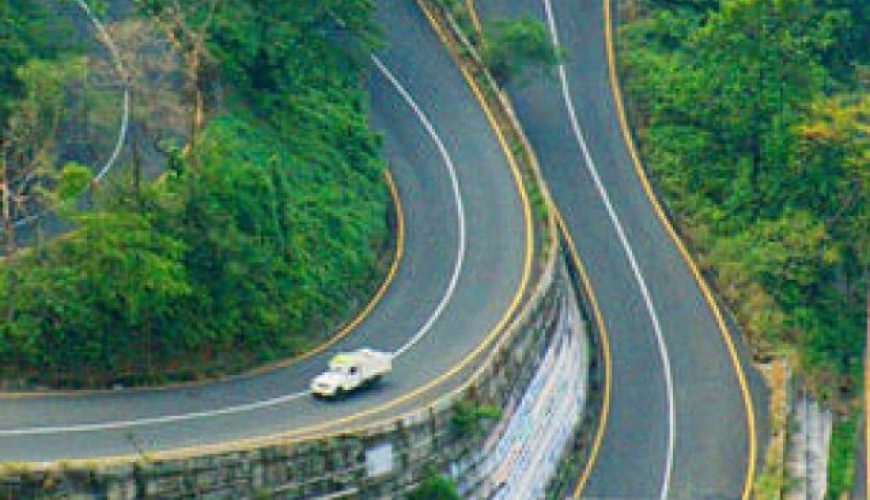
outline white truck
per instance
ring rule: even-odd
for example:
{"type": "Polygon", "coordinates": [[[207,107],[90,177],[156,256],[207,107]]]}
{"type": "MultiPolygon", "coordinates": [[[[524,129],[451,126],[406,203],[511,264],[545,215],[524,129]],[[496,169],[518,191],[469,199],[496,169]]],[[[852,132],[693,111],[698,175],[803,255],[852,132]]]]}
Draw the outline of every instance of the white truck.
{"type": "Polygon", "coordinates": [[[328,370],[314,378],[311,382],[310,387],[313,396],[329,398],[339,397],[362,386],[373,384],[380,380],[382,376],[389,372],[392,366],[392,354],[364,348],[355,351],[339,353],[330,360],[328,370]]]}

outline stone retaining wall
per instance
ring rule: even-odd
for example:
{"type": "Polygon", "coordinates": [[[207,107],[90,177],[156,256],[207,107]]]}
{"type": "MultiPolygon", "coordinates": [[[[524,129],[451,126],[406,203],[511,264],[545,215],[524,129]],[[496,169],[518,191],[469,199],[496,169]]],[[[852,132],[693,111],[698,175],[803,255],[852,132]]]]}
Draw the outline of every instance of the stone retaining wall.
{"type": "Polygon", "coordinates": [[[476,472],[480,459],[473,458],[486,438],[492,440],[503,429],[493,421],[475,422],[471,431],[458,428],[455,418],[458,403],[472,409],[486,407],[504,408],[508,401],[515,400],[525,391],[552,339],[566,303],[577,304],[575,292],[562,252],[555,252],[549,260],[535,293],[525,309],[459,389],[444,395],[431,404],[384,423],[355,432],[183,459],[149,460],[146,456],[134,463],[109,465],[94,463],[59,464],[44,470],[17,469],[12,465],[0,466],[0,498],[98,498],[121,499],[152,498],[304,498],[328,496],[335,498],[399,496],[432,471],[455,470],[460,462],[465,480],[476,472]]]}
{"type": "MultiPolygon", "coordinates": [[[[551,217],[547,217],[550,237],[542,253],[546,256],[525,306],[487,354],[459,375],[466,381],[460,387],[429,404],[393,419],[356,431],[204,455],[185,459],[152,459],[146,456],[134,463],[108,465],[93,463],[58,464],[39,470],[0,464],[0,498],[106,498],[110,499],[175,498],[373,498],[398,497],[435,470],[461,479],[464,497],[476,497],[491,493],[493,486],[487,452],[507,431],[511,411],[526,393],[550,347],[564,331],[564,314],[570,314],[573,332],[582,346],[587,373],[570,374],[582,379],[585,406],[576,438],[567,442],[561,455],[570,458],[558,472],[567,489],[585,462],[577,464],[597,423],[600,376],[599,344],[594,328],[587,329],[588,308],[574,270],[557,241],[551,217]],[[499,421],[482,419],[467,425],[468,410],[492,407],[506,411],[499,421]],[[458,426],[459,407],[465,412],[466,425],[458,426]]],[[[496,103],[496,111],[509,114],[496,103]]],[[[518,131],[515,121],[505,120],[518,131]]]]}

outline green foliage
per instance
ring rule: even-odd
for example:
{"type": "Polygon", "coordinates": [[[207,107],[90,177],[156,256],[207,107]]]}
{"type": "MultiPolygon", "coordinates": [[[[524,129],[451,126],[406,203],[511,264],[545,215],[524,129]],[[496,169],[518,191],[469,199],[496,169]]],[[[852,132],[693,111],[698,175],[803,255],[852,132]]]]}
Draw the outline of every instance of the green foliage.
{"type": "Polygon", "coordinates": [[[863,0],[817,0],[816,5],[825,12],[825,22],[837,31],[836,43],[830,44],[824,52],[824,58],[836,77],[850,83],[856,81],[854,69],[856,65],[867,65],[870,61],[870,46],[867,42],[870,38],[870,3],[863,0]]]}
{"type": "Polygon", "coordinates": [[[853,28],[866,25],[866,20],[856,16],[863,6],[822,0],[728,0],[718,3],[646,0],[644,16],[620,28],[622,48],[620,55],[624,80],[643,155],[669,205],[717,277],[718,285],[757,344],[776,350],[788,346],[797,351],[809,375],[822,394],[833,394],[836,386],[848,389],[860,363],[863,293],[865,289],[870,227],[868,96],[853,85],[856,78],[843,69],[857,61],[861,51],[852,45],[853,28]]]}
{"type": "Polygon", "coordinates": [[[255,100],[264,92],[269,99],[273,92],[293,91],[305,88],[332,87],[336,81],[348,83],[354,80],[358,63],[378,42],[377,29],[372,19],[375,4],[370,0],[295,0],[280,2],[253,2],[245,0],[226,0],[215,2],[184,2],[179,12],[176,8],[177,2],[170,0],[137,0],[136,2],[145,13],[160,19],[183,19],[172,24],[185,45],[197,43],[195,33],[202,33],[205,44],[225,80],[255,100]]]}
{"type": "MultiPolygon", "coordinates": [[[[42,364],[62,373],[89,366],[100,376],[131,380],[151,367],[173,365],[198,359],[198,364],[221,371],[298,352],[329,333],[337,320],[348,316],[378,278],[374,268],[386,236],[387,194],[380,177],[380,164],[372,148],[366,162],[353,163],[324,140],[309,140],[324,156],[320,163],[304,159],[308,154],[288,150],[279,133],[239,110],[232,116],[217,117],[204,129],[198,168],[186,167],[181,176],[140,193],[122,190],[105,194],[107,210],[74,217],[79,229],[70,237],[48,245],[45,259],[29,256],[6,268],[3,283],[15,300],[0,305],[0,314],[15,319],[0,326],[3,339],[0,355],[3,365],[33,371],[42,364]]],[[[75,167],[66,169],[63,177],[78,178],[75,167]]]]}
{"type": "Polygon", "coordinates": [[[62,54],[74,53],[78,47],[69,44],[71,38],[69,26],[48,11],[43,3],[33,0],[0,1],[0,124],[5,124],[9,108],[15,100],[21,97],[24,90],[23,85],[17,74],[18,69],[32,59],[53,59],[62,54]]]}
{"type": "MultiPolygon", "coordinates": [[[[14,70],[18,85],[15,96],[7,101],[0,136],[4,158],[5,175],[11,180],[12,189],[16,192],[17,199],[12,211],[12,217],[17,218],[22,207],[26,207],[31,213],[42,210],[56,200],[48,194],[59,176],[57,139],[59,130],[70,123],[64,120],[69,117],[69,89],[81,82],[86,72],[86,59],[78,56],[68,56],[57,60],[41,59],[30,59],[14,70]]],[[[58,193],[63,196],[69,193],[58,193]]]]}
{"type": "Polygon", "coordinates": [[[409,500],[459,500],[460,498],[455,485],[449,478],[433,472],[428,476],[417,486],[407,494],[406,499],[409,500]]]}
{"type": "Polygon", "coordinates": [[[547,28],[542,22],[528,16],[516,19],[505,19],[494,21],[485,28],[482,43],[482,57],[499,85],[504,85],[511,81],[521,81],[530,69],[549,70],[558,65],[562,51],[552,43],[547,28]]]}
{"type": "Polygon", "coordinates": [[[73,200],[79,196],[86,188],[93,177],[92,169],[74,162],[68,162],[61,170],[56,189],[56,193],[60,201],[68,201],[73,200]]]}
{"type": "Polygon", "coordinates": [[[148,352],[157,347],[148,344],[154,331],[172,331],[178,304],[192,293],[180,258],[184,250],[184,243],[167,235],[157,233],[148,219],[138,214],[101,212],[76,216],[79,230],[47,247],[41,256],[31,254],[0,269],[4,299],[2,316],[9,319],[0,326],[0,356],[3,366],[65,371],[75,367],[85,372],[124,369],[133,353],[148,352]]]}
{"type": "Polygon", "coordinates": [[[501,414],[500,410],[496,407],[485,405],[477,405],[467,400],[463,400],[456,403],[454,407],[454,412],[451,418],[451,430],[454,435],[459,438],[470,438],[479,436],[484,431],[486,422],[497,420],[501,414]]]}
{"type": "Polygon", "coordinates": [[[80,80],[85,73],[85,59],[80,57],[69,57],[61,61],[32,59],[16,69],[15,74],[17,79],[20,83],[22,92],[19,101],[14,104],[12,119],[18,121],[30,119],[35,125],[46,130],[56,126],[64,104],[64,87],[72,80],[76,79],[80,80]]]}
{"type": "MultiPolygon", "coordinates": [[[[21,374],[44,382],[78,386],[188,378],[231,371],[301,351],[319,342],[360,306],[382,276],[380,259],[385,249],[389,195],[384,184],[379,138],[368,129],[365,99],[355,52],[376,42],[369,1],[283,3],[217,2],[210,16],[205,2],[184,4],[181,38],[203,29],[211,56],[201,75],[202,86],[216,85],[219,72],[225,92],[230,91],[231,108],[209,120],[189,154],[172,153],[171,174],[161,183],[146,186],[120,175],[93,195],[94,210],[69,216],[78,229],[47,245],[43,253],[24,253],[0,268],[0,294],[13,298],[0,304],[0,376],[21,374]]],[[[85,168],[67,164],[49,195],[66,200],[90,180],[85,168]]],[[[24,65],[23,70],[51,89],[49,65],[39,61],[24,65]]],[[[178,12],[167,10],[169,2],[139,2],[162,22],[178,12]]],[[[34,100],[41,106],[53,107],[53,92],[34,100]]]]}
{"type": "Polygon", "coordinates": [[[223,117],[213,120],[203,135],[200,170],[189,169],[178,186],[185,201],[176,215],[191,246],[186,262],[196,280],[208,284],[206,296],[215,297],[200,314],[224,326],[226,349],[241,344],[253,345],[265,355],[291,351],[303,333],[318,338],[336,317],[348,314],[348,303],[373,279],[373,269],[379,248],[375,245],[385,239],[386,193],[381,182],[379,164],[374,156],[355,164],[334,150],[333,142],[313,139],[306,143],[320,153],[319,160],[305,158],[310,152],[284,150],[277,134],[234,117],[223,117]]]}
{"type": "Polygon", "coordinates": [[[794,131],[799,138],[795,154],[798,172],[808,182],[796,186],[791,202],[804,204],[823,217],[835,239],[841,243],[844,252],[857,271],[862,267],[870,266],[870,166],[870,94],[865,93],[857,95],[841,95],[817,101],[811,109],[807,117],[794,131]]]}
{"type": "Polygon", "coordinates": [[[853,416],[835,422],[833,426],[830,444],[827,475],[828,479],[827,488],[827,497],[834,499],[841,498],[843,494],[847,494],[851,491],[853,480],[856,443],[855,436],[856,420],[853,416]]]}

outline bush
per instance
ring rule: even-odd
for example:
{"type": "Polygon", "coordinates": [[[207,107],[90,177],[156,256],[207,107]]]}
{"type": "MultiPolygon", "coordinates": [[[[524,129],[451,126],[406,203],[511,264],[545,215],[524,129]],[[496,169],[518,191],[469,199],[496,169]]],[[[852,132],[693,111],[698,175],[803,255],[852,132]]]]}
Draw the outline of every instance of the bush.
{"type": "Polygon", "coordinates": [[[546,26],[541,22],[528,16],[519,18],[498,20],[485,27],[482,43],[482,56],[497,83],[502,86],[512,81],[522,82],[522,78],[531,69],[548,70],[558,65],[562,51],[552,43],[546,26]]]}
{"type": "Polygon", "coordinates": [[[407,500],[459,500],[460,498],[455,485],[451,480],[442,475],[436,473],[432,473],[427,477],[415,488],[406,496],[407,500]]]}

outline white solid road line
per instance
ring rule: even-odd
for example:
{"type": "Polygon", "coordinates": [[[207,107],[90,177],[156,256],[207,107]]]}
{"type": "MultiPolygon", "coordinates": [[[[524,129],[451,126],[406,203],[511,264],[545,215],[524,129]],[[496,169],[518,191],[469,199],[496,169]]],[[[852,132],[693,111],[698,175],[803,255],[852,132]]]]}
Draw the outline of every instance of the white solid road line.
{"type": "Polygon", "coordinates": [[[130,102],[129,79],[123,64],[118,50],[112,39],[102,23],[92,12],[85,0],[77,0],[77,3],[86,14],[103,38],[105,44],[109,50],[112,58],[115,64],[118,77],[123,80],[124,92],[124,100],[122,122],[114,149],[109,158],[105,164],[95,177],[96,182],[101,181],[115,163],[123,147],[128,130],[130,113],[130,102]]]}
{"type": "MultiPolygon", "coordinates": [[[[635,278],[640,288],[642,296],[653,326],[664,373],[668,411],[668,445],[659,497],[664,500],[668,495],[675,443],[675,411],[672,375],[668,352],[663,336],[659,320],[646,283],[620,221],[607,194],[590,153],[577,117],[570,91],[564,64],[560,64],[558,70],[562,93],[569,116],[573,132],[583,155],[587,167],[594,181],[597,190],[603,202],[625,252],[635,278]]],[[[555,45],[560,45],[551,0],[543,0],[552,40],[555,45]]]]}
{"type": "MultiPolygon", "coordinates": [[[[111,55],[119,78],[123,80],[124,91],[123,100],[123,109],[120,127],[114,148],[109,158],[93,179],[99,183],[112,168],[117,160],[126,141],[129,126],[130,112],[130,99],[129,80],[117,47],[102,23],[95,15],[84,0],[75,1],[88,17],[102,38],[111,55]]],[[[44,212],[20,218],[12,223],[17,228],[25,226],[45,214],[44,212]]],[[[89,188],[87,188],[79,193],[80,197],[89,188]]]]}
{"type": "Polygon", "coordinates": [[[255,410],[281,404],[308,395],[308,392],[299,392],[256,402],[213,410],[173,415],[167,415],[145,418],[63,426],[24,428],[20,429],[0,430],[0,437],[6,437],[30,435],[43,435],[76,432],[101,431],[189,420],[205,417],[209,417],[255,410]]]}
{"type": "MultiPolygon", "coordinates": [[[[372,55],[373,62],[413,111],[437,147],[450,177],[458,221],[459,242],[453,272],[449,283],[441,300],[422,327],[403,345],[393,354],[394,358],[404,354],[429,332],[452,298],[463,266],[466,250],[466,230],[464,206],[453,162],[442,141],[429,120],[411,96],[380,59],[372,55]]],[[[0,430],[0,437],[57,434],[61,433],[99,431],[175,422],[245,412],[279,405],[309,395],[308,390],[259,401],[207,411],[135,419],[73,425],[0,430]]]]}
{"type": "Polygon", "coordinates": [[[429,120],[406,90],[376,55],[371,55],[372,60],[412,109],[436,145],[448,171],[456,204],[456,213],[458,222],[459,242],[454,269],[446,291],[435,310],[427,321],[407,343],[394,352],[394,357],[400,356],[415,345],[422,337],[426,335],[441,314],[453,295],[464,263],[466,244],[466,229],[464,207],[454,164],[442,141],[429,120]]]}

